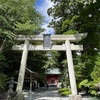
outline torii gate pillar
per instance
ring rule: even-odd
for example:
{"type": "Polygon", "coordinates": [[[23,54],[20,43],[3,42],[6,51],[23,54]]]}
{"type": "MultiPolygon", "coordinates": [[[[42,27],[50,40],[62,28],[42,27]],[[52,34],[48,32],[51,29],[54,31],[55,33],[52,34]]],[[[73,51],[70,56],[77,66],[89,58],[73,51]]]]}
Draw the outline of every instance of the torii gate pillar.
{"type": "Polygon", "coordinates": [[[66,40],[65,44],[66,46],[66,53],[68,64],[68,69],[70,81],[71,91],[72,91],[72,95],[69,96],[69,100],[82,100],[82,98],[79,94],[78,96],[77,93],[76,80],[74,70],[73,62],[71,49],[71,45],[69,40],[66,40]]]}
{"type": "Polygon", "coordinates": [[[27,59],[28,53],[29,41],[27,40],[25,40],[23,51],[21,61],[19,73],[18,82],[16,90],[18,94],[21,94],[22,92],[23,85],[25,72],[27,59]]]}

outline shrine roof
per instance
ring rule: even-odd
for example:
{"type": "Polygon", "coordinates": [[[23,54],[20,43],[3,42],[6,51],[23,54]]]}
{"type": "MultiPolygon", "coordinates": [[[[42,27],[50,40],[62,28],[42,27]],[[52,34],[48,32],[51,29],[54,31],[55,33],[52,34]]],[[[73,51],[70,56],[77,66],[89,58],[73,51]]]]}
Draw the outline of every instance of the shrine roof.
{"type": "Polygon", "coordinates": [[[61,70],[58,68],[49,68],[45,70],[45,74],[57,74],[55,75],[60,74],[61,74],[61,70]]]}

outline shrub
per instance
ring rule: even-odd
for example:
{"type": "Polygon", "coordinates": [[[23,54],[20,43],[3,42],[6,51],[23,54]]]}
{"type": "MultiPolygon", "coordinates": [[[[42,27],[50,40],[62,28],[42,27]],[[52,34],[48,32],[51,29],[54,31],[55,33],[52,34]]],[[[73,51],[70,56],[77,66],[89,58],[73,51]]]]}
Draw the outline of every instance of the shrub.
{"type": "Polygon", "coordinates": [[[65,91],[61,93],[61,96],[66,96],[70,94],[71,94],[71,90],[67,91],[65,91]]]}
{"type": "Polygon", "coordinates": [[[69,91],[69,89],[67,88],[61,88],[57,91],[60,93],[67,91],[69,91]]]}
{"type": "Polygon", "coordinates": [[[89,93],[93,95],[93,96],[97,96],[98,95],[97,91],[93,90],[89,93]]]}
{"type": "Polygon", "coordinates": [[[62,95],[60,96],[66,96],[70,94],[71,94],[71,90],[67,88],[61,88],[57,91],[62,95]]]}

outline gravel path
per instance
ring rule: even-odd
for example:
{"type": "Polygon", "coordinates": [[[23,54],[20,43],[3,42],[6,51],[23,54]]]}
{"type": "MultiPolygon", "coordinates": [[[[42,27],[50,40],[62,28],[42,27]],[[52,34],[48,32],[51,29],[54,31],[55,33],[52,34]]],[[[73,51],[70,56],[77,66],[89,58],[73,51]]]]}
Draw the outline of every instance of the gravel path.
{"type": "MultiPolygon", "coordinates": [[[[69,97],[62,97],[59,95],[57,90],[39,90],[34,92],[28,93],[30,92],[25,92],[23,93],[25,97],[25,100],[69,100],[69,97]]],[[[93,98],[87,97],[82,97],[82,100],[100,100],[100,99],[93,98]]]]}

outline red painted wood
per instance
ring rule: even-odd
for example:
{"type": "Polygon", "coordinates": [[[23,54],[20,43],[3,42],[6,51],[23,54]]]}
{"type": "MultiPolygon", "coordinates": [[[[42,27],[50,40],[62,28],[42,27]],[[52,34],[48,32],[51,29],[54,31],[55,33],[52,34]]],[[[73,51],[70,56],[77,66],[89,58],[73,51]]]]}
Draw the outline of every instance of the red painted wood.
{"type": "Polygon", "coordinates": [[[47,75],[46,80],[47,78],[47,83],[50,84],[57,85],[59,80],[59,76],[61,75],[47,75]]]}

